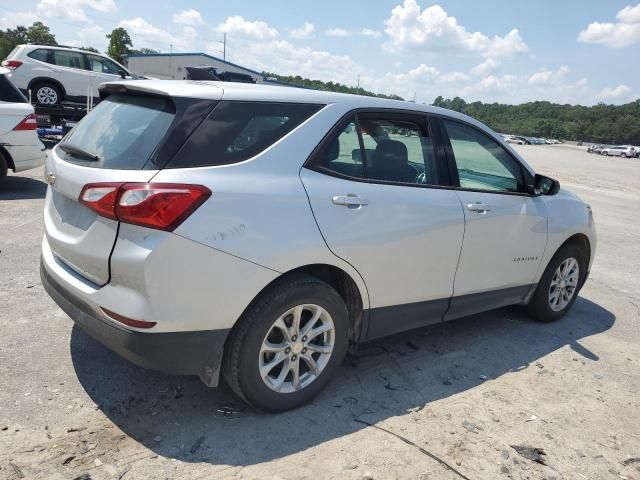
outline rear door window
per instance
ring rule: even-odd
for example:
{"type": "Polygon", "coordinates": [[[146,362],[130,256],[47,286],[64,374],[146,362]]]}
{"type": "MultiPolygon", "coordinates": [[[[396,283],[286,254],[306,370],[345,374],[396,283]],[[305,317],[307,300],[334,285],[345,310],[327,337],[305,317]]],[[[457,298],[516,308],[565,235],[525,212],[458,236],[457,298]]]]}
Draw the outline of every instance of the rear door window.
{"type": "Polygon", "coordinates": [[[55,65],[79,69],[84,69],[84,58],[82,54],[77,52],[68,51],[60,50],[53,50],[53,62],[55,65]]]}
{"type": "Polygon", "coordinates": [[[84,150],[88,154],[98,157],[98,161],[92,161],[67,153],[58,147],[57,152],[66,160],[89,167],[115,169],[142,169],[162,140],[175,117],[175,108],[170,99],[162,97],[114,94],[99,103],[70,133],[62,142],[84,150]]]}
{"type": "Polygon", "coordinates": [[[166,167],[169,168],[181,168],[222,165],[240,162],[254,157],[275,143],[320,109],[321,105],[285,103],[221,101],[203,123],[200,125],[182,148],[166,167]]]}

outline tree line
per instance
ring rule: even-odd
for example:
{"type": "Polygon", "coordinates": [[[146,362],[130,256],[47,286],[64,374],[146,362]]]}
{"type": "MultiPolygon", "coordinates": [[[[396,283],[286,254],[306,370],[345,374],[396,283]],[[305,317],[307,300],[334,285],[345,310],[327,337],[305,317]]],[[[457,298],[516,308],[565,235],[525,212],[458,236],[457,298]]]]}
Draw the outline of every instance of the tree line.
{"type": "Polygon", "coordinates": [[[625,144],[640,145],[640,100],[622,105],[609,105],[601,103],[593,106],[564,105],[543,101],[538,101],[515,105],[476,102],[468,103],[458,97],[448,100],[440,96],[435,99],[433,105],[466,114],[490,126],[494,131],[511,134],[517,134],[526,136],[609,144],[625,144]]]}

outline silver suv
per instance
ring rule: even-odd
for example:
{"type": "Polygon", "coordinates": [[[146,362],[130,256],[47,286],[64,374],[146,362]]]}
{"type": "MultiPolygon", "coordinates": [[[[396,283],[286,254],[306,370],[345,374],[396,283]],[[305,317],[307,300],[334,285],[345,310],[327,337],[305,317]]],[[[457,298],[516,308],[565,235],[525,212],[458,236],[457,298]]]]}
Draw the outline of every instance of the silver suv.
{"type": "Polygon", "coordinates": [[[631,146],[613,146],[611,147],[607,147],[601,150],[601,154],[605,156],[619,156],[625,158],[632,158],[637,157],[640,152],[637,151],[635,147],[631,146]]]}
{"type": "Polygon", "coordinates": [[[526,305],[533,318],[545,322],[559,319],[570,309],[588,275],[597,244],[591,209],[552,179],[537,174],[508,144],[481,123],[458,113],[412,103],[291,88],[242,84],[149,80],[104,84],[100,92],[105,99],[53,149],[46,165],[47,190],[41,273],[45,289],[78,326],[114,351],[140,365],[174,374],[196,374],[209,386],[218,385],[220,372],[234,391],[253,406],[271,412],[297,407],[317,395],[335,372],[348,349],[375,338],[511,304],[526,305]]]}
{"type": "Polygon", "coordinates": [[[31,100],[35,103],[50,105],[58,104],[64,101],[84,102],[89,94],[93,97],[98,97],[98,85],[104,82],[116,80],[122,77],[130,78],[134,77],[126,68],[112,59],[104,55],[76,48],[28,44],[17,46],[1,64],[12,71],[7,75],[16,86],[28,96],[28,91],[32,92],[31,100]]]}

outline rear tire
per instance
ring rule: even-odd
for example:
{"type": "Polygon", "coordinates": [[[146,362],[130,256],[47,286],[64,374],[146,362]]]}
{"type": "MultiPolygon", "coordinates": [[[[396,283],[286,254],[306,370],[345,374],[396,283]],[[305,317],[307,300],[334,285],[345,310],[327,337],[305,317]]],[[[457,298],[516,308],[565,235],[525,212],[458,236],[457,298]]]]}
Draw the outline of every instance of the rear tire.
{"type": "Polygon", "coordinates": [[[232,331],[225,347],[222,371],[225,379],[234,392],[253,407],[268,412],[276,413],[296,408],[311,400],[321,392],[328,383],[345,356],[348,344],[349,328],[348,311],[342,298],[331,286],[313,277],[301,274],[291,276],[271,287],[256,300],[243,315],[232,331]]]}
{"type": "Polygon", "coordinates": [[[565,315],[572,306],[576,299],[585,279],[587,264],[587,260],[585,252],[575,244],[570,243],[561,247],[548,264],[527,307],[527,311],[532,318],[540,322],[546,323],[558,320],[565,315]]]}
{"type": "Polygon", "coordinates": [[[54,105],[59,104],[62,100],[62,93],[60,89],[55,85],[49,82],[41,82],[36,85],[33,89],[35,99],[38,104],[47,105],[54,105]]]}

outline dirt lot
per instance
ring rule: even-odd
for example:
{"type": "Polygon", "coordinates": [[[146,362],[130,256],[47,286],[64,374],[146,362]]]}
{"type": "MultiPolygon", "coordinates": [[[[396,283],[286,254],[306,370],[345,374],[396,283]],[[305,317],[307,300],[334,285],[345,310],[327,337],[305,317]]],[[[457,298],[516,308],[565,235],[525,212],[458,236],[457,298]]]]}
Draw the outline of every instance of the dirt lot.
{"type": "Polygon", "coordinates": [[[640,479],[640,224],[636,207],[640,204],[640,160],[622,160],[590,155],[576,148],[560,146],[521,146],[519,151],[542,173],[551,174],[592,204],[599,232],[599,245],[593,273],[570,315],[556,324],[542,325],[531,322],[516,309],[504,309],[397,336],[362,347],[358,360],[343,367],[337,379],[313,404],[288,414],[265,415],[243,408],[227,389],[208,390],[198,379],[170,377],[140,369],[123,361],[79,331],[46,295],[39,281],[39,248],[43,230],[41,214],[45,189],[40,169],[10,177],[0,191],[0,479],[260,478],[422,479],[491,478],[640,479]],[[511,444],[544,448],[547,466],[535,463],[517,453],[511,444]],[[434,460],[435,455],[465,476],[461,476],[434,460]]]}

